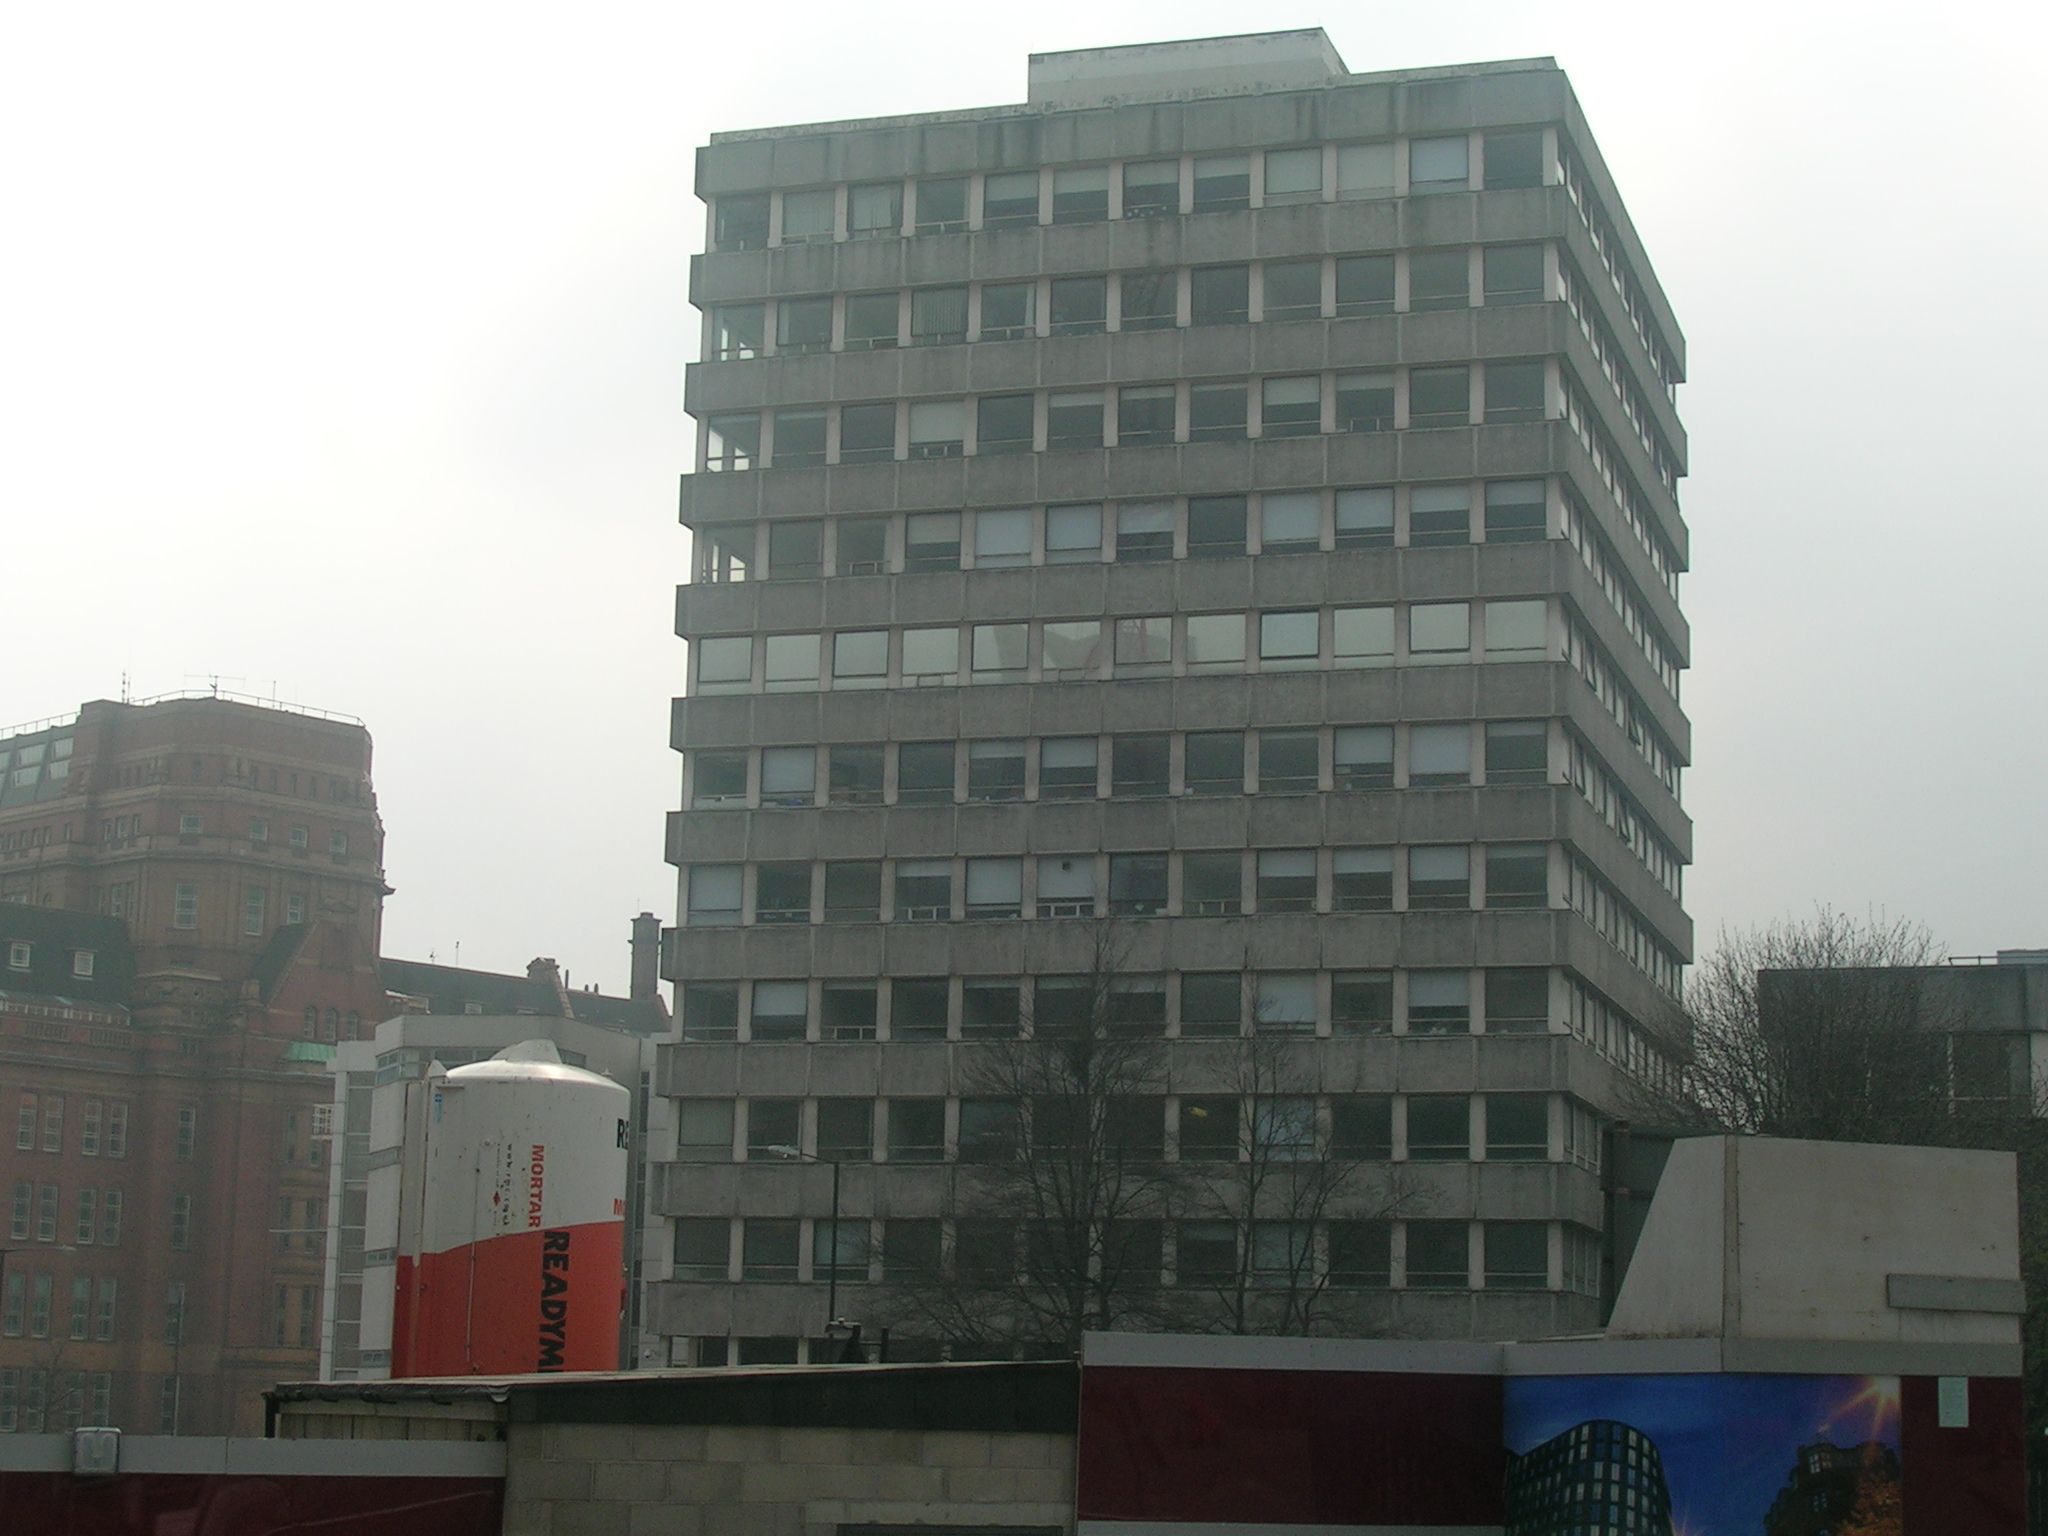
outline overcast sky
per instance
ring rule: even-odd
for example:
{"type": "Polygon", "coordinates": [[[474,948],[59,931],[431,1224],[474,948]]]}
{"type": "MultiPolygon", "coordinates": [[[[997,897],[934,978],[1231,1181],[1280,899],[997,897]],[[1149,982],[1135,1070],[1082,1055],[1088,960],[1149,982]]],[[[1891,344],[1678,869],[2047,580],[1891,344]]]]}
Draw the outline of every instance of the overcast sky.
{"type": "Polygon", "coordinates": [[[551,953],[582,983],[622,988],[630,914],[675,912],[660,830],[679,778],[664,733],[683,658],[668,622],[688,543],[673,514],[688,439],[678,400],[698,331],[684,291],[704,222],[690,188],[693,149],[711,130],[1021,101],[1028,52],[1323,24],[1354,71],[1553,54],[1568,71],[1687,335],[1692,654],[1684,697],[1696,734],[1685,797],[1698,834],[1687,898],[1701,935],[1827,904],[1921,919],[1957,953],[2048,944],[2043,475],[2041,471],[2044,207],[2038,64],[2048,37],[2040,5],[1462,3],[1400,6],[1036,3],[1029,5],[301,4],[9,6],[0,22],[0,723],[65,712],[82,699],[220,685],[361,715],[373,731],[390,882],[386,952],[503,969],[551,953]]]}

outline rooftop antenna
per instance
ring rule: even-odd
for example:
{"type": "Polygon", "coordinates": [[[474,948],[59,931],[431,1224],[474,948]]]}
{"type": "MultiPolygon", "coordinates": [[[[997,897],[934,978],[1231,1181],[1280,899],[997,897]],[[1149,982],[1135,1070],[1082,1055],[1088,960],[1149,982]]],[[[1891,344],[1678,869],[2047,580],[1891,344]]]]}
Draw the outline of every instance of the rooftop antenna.
{"type": "Polygon", "coordinates": [[[120,703],[127,704],[131,702],[130,674],[125,668],[120,675],[120,703]]]}

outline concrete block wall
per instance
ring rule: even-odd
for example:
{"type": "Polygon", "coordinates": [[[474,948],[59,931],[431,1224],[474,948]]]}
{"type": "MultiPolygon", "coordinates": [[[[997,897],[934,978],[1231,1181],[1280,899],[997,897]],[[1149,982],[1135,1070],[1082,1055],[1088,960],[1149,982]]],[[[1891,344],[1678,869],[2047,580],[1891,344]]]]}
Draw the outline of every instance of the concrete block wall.
{"type": "Polygon", "coordinates": [[[517,1424],[511,1424],[504,1536],[835,1536],[841,1524],[899,1523],[1045,1526],[1071,1531],[1075,1505],[1074,1439],[1068,1434],[757,1426],[517,1424]]]}

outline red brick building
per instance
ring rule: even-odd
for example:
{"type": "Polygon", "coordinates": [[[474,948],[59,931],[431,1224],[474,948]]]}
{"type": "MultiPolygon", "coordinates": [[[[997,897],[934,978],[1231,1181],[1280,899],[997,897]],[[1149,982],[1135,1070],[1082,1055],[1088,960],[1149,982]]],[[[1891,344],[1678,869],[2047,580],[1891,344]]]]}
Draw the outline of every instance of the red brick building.
{"type": "Polygon", "coordinates": [[[0,1199],[6,1200],[8,1257],[0,1294],[0,1430],[56,1429],[91,1420],[149,1432],[250,1433],[260,1426],[263,1387],[316,1369],[326,1221],[329,1081],[322,1067],[336,1042],[365,1034],[386,1011],[377,965],[383,895],[382,834],[370,781],[371,740],[360,722],[311,711],[208,696],[83,706],[75,717],[0,734],[0,1109],[0,1199]]]}

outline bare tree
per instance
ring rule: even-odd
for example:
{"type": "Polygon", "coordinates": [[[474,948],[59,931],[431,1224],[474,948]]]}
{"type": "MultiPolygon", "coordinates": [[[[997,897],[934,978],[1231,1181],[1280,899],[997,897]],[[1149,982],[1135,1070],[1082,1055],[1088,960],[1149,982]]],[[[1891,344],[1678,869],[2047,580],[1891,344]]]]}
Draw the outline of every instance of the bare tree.
{"type": "Polygon", "coordinates": [[[1383,1222],[1415,1206],[1419,1199],[1400,1171],[1381,1161],[1372,1172],[1354,1149],[1338,1145],[1337,1127],[1322,1122],[1319,1056],[1301,1040],[1258,1034],[1222,1044],[1219,1076],[1224,1093],[1204,1102],[1183,1098],[1181,1156],[1187,1176],[1176,1194],[1184,1221],[1178,1268],[1182,1326],[1217,1332],[1297,1336],[1331,1330],[1363,1332],[1368,1324],[1331,1283],[1340,1259],[1328,1247],[1331,1221],[1383,1222]],[[1192,1162],[1191,1102],[1229,1123],[1210,1132],[1206,1161],[1192,1162]],[[1217,1239],[1200,1267],[1192,1260],[1189,1222],[1214,1231],[1217,1239]]]}
{"type": "Polygon", "coordinates": [[[1687,982],[1686,1015],[1693,1050],[1679,1097],[1640,1095],[1630,1110],[1640,1118],[1673,1120],[1749,1134],[1855,1141],[1944,1142],[1955,1139],[1955,1097],[1950,1090],[1951,1033],[1956,1027],[1939,995],[1925,986],[1919,969],[1941,963],[1944,953],[1925,928],[1905,920],[1854,919],[1822,907],[1813,917],[1725,935],[1687,982]]]}

